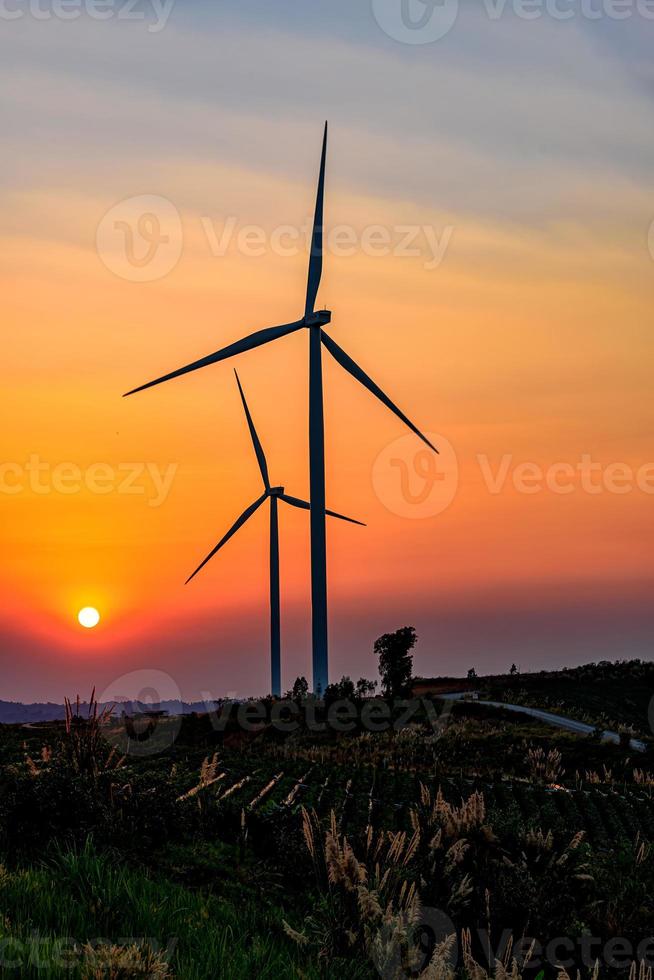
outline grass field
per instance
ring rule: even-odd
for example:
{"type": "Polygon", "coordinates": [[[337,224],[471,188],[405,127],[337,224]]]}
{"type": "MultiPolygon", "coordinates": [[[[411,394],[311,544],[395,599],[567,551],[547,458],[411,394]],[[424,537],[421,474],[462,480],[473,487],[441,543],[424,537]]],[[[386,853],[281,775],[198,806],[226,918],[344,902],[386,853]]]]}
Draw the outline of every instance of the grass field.
{"type": "MultiPolygon", "coordinates": [[[[185,717],[174,742],[155,756],[122,759],[103,741],[106,733],[83,719],[34,727],[4,726],[0,734],[0,974],[17,977],[341,977],[362,978],[500,976],[480,937],[532,937],[544,945],[553,937],[597,937],[600,974],[626,977],[654,922],[654,862],[649,842],[654,840],[654,750],[634,758],[625,747],[577,737],[474,704],[457,704],[435,734],[424,712],[399,731],[318,734],[303,722],[293,735],[283,735],[268,723],[246,734],[234,723],[217,732],[208,716],[185,717]],[[457,963],[432,946],[426,960],[415,936],[435,912],[446,917],[456,939],[457,963]],[[632,955],[619,964],[602,952],[616,938],[628,942],[632,955]]],[[[556,962],[506,963],[516,976],[558,975],[556,962]]],[[[593,971],[576,952],[572,959],[584,977],[593,971]]]]}

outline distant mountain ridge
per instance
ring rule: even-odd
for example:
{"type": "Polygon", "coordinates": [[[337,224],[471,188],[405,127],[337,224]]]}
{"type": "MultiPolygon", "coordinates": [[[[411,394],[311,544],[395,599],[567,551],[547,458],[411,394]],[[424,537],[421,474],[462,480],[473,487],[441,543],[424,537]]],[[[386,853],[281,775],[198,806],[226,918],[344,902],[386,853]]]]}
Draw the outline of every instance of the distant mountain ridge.
{"type": "MultiPolygon", "coordinates": [[[[31,723],[63,720],[65,716],[65,705],[50,702],[29,704],[0,700],[0,724],[8,724],[31,723]]],[[[114,714],[119,717],[123,711],[133,714],[156,710],[166,711],[171,715],[189,714],[195,711],[206,712],[209,708],[204,702],[188,703],[178,700],[164,700],[157,704],[153,704],[136,701],[107,702],[99,704],[99,710],[114,705],[114,714]]],[[[87,702],[80,702],[80,713],[84,716],[88,714],[89,706],[87,702]]]]}

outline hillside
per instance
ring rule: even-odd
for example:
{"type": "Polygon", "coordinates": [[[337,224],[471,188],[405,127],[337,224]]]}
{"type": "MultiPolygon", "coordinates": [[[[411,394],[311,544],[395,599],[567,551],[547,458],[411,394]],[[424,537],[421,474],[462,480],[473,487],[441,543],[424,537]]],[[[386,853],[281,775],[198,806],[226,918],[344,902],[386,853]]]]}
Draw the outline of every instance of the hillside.
{"type": "Polygon", "coordinates": [[[597,726],[614,730],[629,730],[638,735],[651,735],[654,716],[654,663],[638,660],[591,663],[582,666],[553,671],[481,676],[474,679],[445,677],[415,678],[414,691],[417,695],[447,693],[465,690],[476,690],[481,698],[543,709],[566,715],[597,726]]]}

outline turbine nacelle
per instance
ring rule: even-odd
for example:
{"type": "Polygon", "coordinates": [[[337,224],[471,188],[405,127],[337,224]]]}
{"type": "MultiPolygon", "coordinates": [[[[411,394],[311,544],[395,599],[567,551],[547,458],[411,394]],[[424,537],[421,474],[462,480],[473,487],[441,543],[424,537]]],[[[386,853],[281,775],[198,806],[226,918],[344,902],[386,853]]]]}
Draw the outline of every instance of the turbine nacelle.
{"type": "Polygon", "coordinates": [[[285,489],[284,487],[271,487],[268,492],[269,497],[275,497],[279,498],[283,497],[285,489]]]}
{"type": "Polygon", "coordinates": [[[325,310],[315,312],[305,315],[303,323],[307,327],[321,327],[330,323],[332,315],[331,311],[325,310]]]}

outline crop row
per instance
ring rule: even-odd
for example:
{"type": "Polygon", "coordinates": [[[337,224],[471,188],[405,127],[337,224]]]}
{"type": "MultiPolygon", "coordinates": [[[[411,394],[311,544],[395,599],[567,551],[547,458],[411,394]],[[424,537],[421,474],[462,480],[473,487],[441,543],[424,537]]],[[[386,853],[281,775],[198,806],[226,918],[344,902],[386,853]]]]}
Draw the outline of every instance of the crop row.
{"type": "MultiPolygon", "coordinates": [[[[247,812],[296,812],[300,806],[316,809],[323,816],[334,810],[342,828],[361,829],[370,824],[392,830],[408,827],[409,811],[419,800],[419,782],[413,773],[389,770],[356,769],[350,772],[342,767],[291,764],[284,768],[272,768],[269,763],[254,769],[242,765],[225,769],[217,785],[208,789],[217,805],[247,812]]],[[[565,839],[582,830],[591,844],[600,849],[611,849],[622,841],[633,841],[638,834],[648,840],[654,840],[654,815],[650,799],[640,791],[617,791],[604,786],[573,790],[562,788],[554,789],[519,781],[474,782],[470,780],[440,780],[429,785],[433,792],[440,787],[447,801],[457,804],[477,788],[484,793],[489,822],[498,830],[519,835],[530,829],[541,828],[565,839]]]]}

